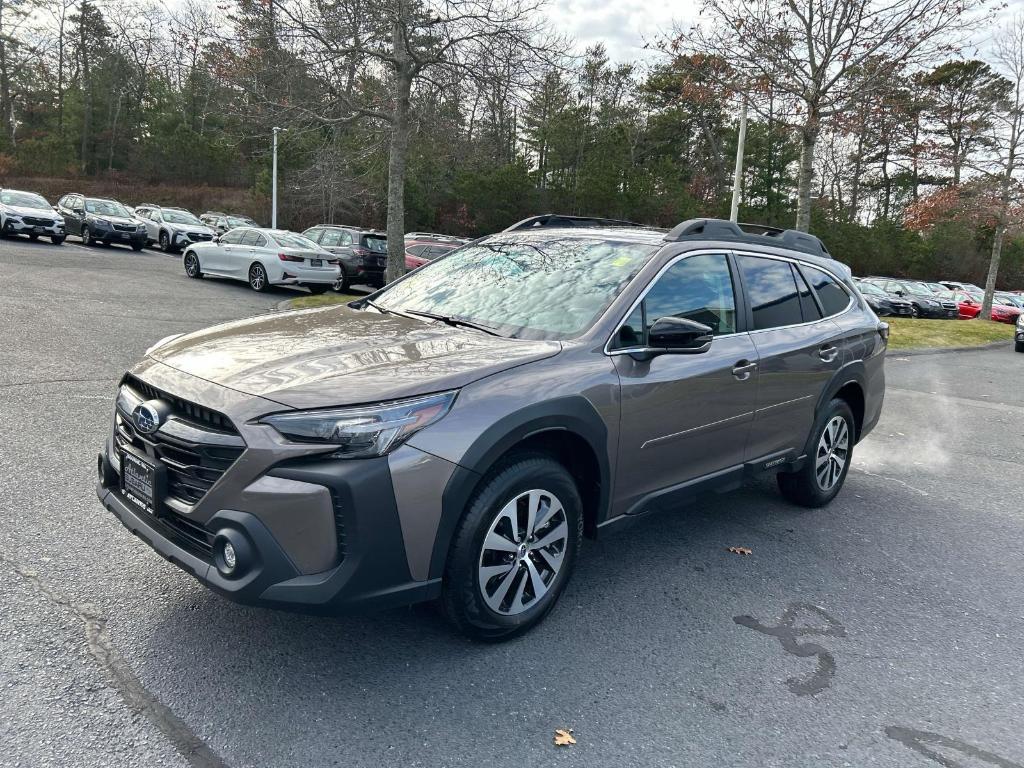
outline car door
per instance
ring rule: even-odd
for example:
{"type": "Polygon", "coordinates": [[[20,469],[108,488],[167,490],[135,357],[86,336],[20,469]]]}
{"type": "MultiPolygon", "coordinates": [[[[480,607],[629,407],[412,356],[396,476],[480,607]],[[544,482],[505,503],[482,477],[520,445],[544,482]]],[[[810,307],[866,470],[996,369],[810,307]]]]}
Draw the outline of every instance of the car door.
{"type": "Polygon", "coordinates": [[[200,259],[203,270],[223,275],[231,275],[232,248],[237,247],[242,236],[246,230],[236,229],[220,236],[217,241],[197,246],[197,250],[200,254],[200,259]]]}
{"type": "Polygon", "coordinates": [[[689,483],[734,468],[741,468],[756,401],[758,374],[754,344],[742,327],[742,303],[731,257],[724,252],[681,255],[660,272],[607,346],[620,380],[621,421],[615,490],[617,509],[637,512],[673,502],[689,483]],[[650,327],[661,317],[678,317],[702,323],[712,328],[713,339],[706,351],[690,354],[661,354],[650,358],[632,351],[646,347],[650,327]]]}
{"type": "Polygon", "coordinates": [[[147,231],[147,238],[152,242],[159,242],[160,227],[162,222],[162,213],[157,209],[151,209],[144,220],[147,231]]]}
{"type": "Polygon", "coordinates": [[[349,277],[353,277],[357,274],[359,267],[358,261],[352,250],[353,234],[347,230],[339,228],[335,229],[326,229],[321,237],[319,242],[320,246],[337,258],[340,262],[341,268],[349,277]]]}
{"type": "Polygon", "coordinates": [[[66,201],[61,212],[65,220],[65,229],[68,234],[80,235],[84,218],[84,198],[80,195],[70,195],[65,198],[66,201]]]}
{"type": "Polygon", "coordinates": [[[747,462],[756,463],[790,453],[801,454],[813,426],[819,396],[843,362],[843,348],[838,342],[839,328],[835,323],[824,317],[816,299],[796,266],[788,259],[768,255],[737,254],[737,261],[749,307],[750,335],[756,348],[760,373],[756,409],[748,447],[747,462]]]}

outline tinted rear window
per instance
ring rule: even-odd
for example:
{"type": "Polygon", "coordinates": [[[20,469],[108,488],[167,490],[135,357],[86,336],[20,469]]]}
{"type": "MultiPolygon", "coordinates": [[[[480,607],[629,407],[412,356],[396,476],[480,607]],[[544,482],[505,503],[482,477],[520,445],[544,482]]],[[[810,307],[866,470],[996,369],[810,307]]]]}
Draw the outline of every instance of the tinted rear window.
{"type": "Polygon", "coordinates": [[[758,330],[801,323],[803,319],[796,281],[789,262],[741,255],[738,259],[753,315],[753,329],[758,330]]]}
{"type": "Polygon", "coordinates": [[[832,316],[846,309],[850,302],[850,296],[833,278],[824,272],[813,267],[804,266],[806,273],[814,288],[823,307],[825,316],[832,316]]]}
{"type": "Polygon", "coordinates": [[[374,235],[364,235],[361,239],[361,243],[364,247],[373,252],[382,254],[387,253],[387,240],[386,236],[374,235]]]}

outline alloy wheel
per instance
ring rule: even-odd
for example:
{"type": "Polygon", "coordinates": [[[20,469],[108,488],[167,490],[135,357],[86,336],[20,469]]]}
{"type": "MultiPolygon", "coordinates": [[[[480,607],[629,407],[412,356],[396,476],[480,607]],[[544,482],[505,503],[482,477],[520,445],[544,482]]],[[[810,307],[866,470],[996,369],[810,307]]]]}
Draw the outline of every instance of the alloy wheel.
{"type": "Polygon", "coordinates": [[[843,416],[837,415],[831,418],[827,424],[818,443],[815,458],[815,474],[819,487],[824,491],[830,491],[839,480],[849,458],[849,428],[846,420],[843,416]]]}
{"type": "Polygon", "coordinates": [[[190,252],[185,255],[184,262],[186,273],[189,277],[194,277],[198,272],[198,261],[195,255],[190,252]]]}
{"type": "Polygon", "coordinates": [[[496,613],[509,616],[522,613],[537,605],[551,587],[562,567],[568,541],[569,530],[565,509],[555,495],[543,489],[534,489],[519,494],[501,508],[484,538],[478,563],[478,585],[485,603],[496,613]]]}
{"type": "Polygon", "coordinates": [[[265,287],[267,280],[265,271],[261,265],[257,264],[250,269],[250,284],[253,289],[260,292],[265,287]]]}

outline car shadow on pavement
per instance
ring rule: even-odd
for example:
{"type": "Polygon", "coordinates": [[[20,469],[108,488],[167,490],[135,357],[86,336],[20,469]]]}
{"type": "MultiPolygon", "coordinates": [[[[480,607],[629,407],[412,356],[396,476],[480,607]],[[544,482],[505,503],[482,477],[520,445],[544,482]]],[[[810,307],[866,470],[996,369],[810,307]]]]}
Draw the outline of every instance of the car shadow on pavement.
{"type": "MultiPolygon", "coordinates": [[[[722,635],[735,636],[733,601],[746,611],[777,602],[750,559],[726,551],[737,543],[757,549],[769,540],[788,548],[787,537],[807,511],[785,505],[774,492],[774,483],[707,500],[697,506],[640,519],[626,530],[586,543],[573,580],[558,606],[539,628],[519,639],[499,645],[475,644],[454,633],[432,605],[346,617],[318,617],[234,605],[197,586],[156,621],[146,639],[139,675],[160,699],[188,722],[217,723],[216,729],[197,729],[230,759],[252,760],[288,739],[290,761],[317,763],[326,745],[352,753],[351,743],[378,744],[378,724],[399,730],[408,743],[385,754],[389,765],[409,756],[404,750],[426,740],[439,749],[431,723],[442,717],[446,733],[495,728],[494,713],[516,712],[515,721],[544,733],[591,706],[607,710],[610,691],[634,691],[642,698],[665,688],[700,701],[701,718],[721,716],[726,705],[699,691],[707,665],[729,666],[722,635]]],[[[360,747],[364,761],[376,747],[360,747]]],[[[510,720],[497,728],[514,728],[510,720]]]]}

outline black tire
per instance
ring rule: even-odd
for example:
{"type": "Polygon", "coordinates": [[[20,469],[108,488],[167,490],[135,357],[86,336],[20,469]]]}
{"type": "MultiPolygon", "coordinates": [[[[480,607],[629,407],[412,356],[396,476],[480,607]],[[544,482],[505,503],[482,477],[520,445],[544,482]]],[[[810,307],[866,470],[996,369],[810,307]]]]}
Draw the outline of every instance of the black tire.
{"type": "Polygon", "coordinates": [[[95,242],[92,238],[91,232],[87,226],[83,226],[81,230],[81,235],[80,235],[83,245],[87,246],[91,246],[95,244],[95,242]]]}
{"type": "Polygon", "coordinates": [[[311,294],[316,295],[321,295],[326,293],[332,286],[327,284],[312,284],[305,286],[310,290],[311,294]]]}
{"type": "MultiPolygon", "coordinates": [[[[569,472],[559,463],[546,455],[526,454],[513,458],[491,471],[474,494],[453,536],[445,567],[441,605],[443,612],[459,631],[472,639],[490,642],[504,641],[524,633],[536,625],[550,612],[571,577],[582,539],[583,523],[582,505],[577,488],[569,472]],[[565,514],[566,535],[559,569],[552,574],[545,593],[521,612],[510,615],[497,612],[487,605],[481,593],[479,568],[484,541],[499,518],[502,508],[518,496],[534,489],[541,489],[557,497],[565,514]]],[[[512,577],[516,582],[527,577],[525,564],[508,566],[518,574],[512,577]]]]}
{"type": "Polygon", "coordinates": [[[266,291],[269,285],[269,279],[265,269],[261,263],[257,262],[251,265],[249,272],[249,283],[251,288],[257,292],[262,292],[266,291]]]}
{"type": "Polygon", "coordinates": [[[1024,352],[1024,342],[1019,341],[1015,341],[1015,351],[1018,352],[1024,352]]]}
{"type": "Polygon", "coordinates": [[[342,267],[339,279],[334,283],[333,288],[336,291],[340,293],[347,293],[349,290],[351,285],[350,278],[342,267]]]}
{"type": "Polygon", "coordinates": [[[140,242],[135,241],[131,241],[131,249],[136,252],[140,252],[143,250],[144,244],[140,242]]]}
{"type": "Polygon", "coordinates": [[[912,317],[916,319],[921,319],[921,311],[919,306],[913,303],[912,308],[912,317]]]}
{"type": "Polygon", "coordinates": [[[50,239],[52,244],[58,246],[62,245],[65,240],[66,235],[61,235],[57,236],[51,236],[50,239]]]}
{"type": "Polygon", "coordinates": [[[162,231],[159,235],[159,246],[161,251],[165,253],[171,253],[172,249],[170,243],[169,237],[166,232],[162,231]]]}
{"type": "MultiPolygon", "coordinates": [[[[805,451],[807,458],[803,468],[795,472],[777,474],[777,482],[782,495],[789,501],[805,507],[815,508],[824,506],[831,502],[842,488],[851,464],[856,433],[853,413],[846,401],[837,398],[830,401],[818,415],[805,451]],[[837,475],[827,477],[833,483],[825,488],[819,480],[818,464],[824,434],[827,427],[837,418],[844,419],[848,443],[843,457],[844,463],[837,475]]],[[[835,466],[831,458],[833,453],[829,451],[826,465],[835,466]]]]}
{"type": "Polygon", "coordinates": [[[183,263],[185,270],[187,276],[194,279],[201,279],[203,275],[198,257],[193,251],[186,251],[183,257],[183,263]]]}
{"type": "Polygon", "coordinates": [[[30,241],[34,242],[38,241],[40,235],[32,233],[27,236],[28,237],[30,241]]]}

